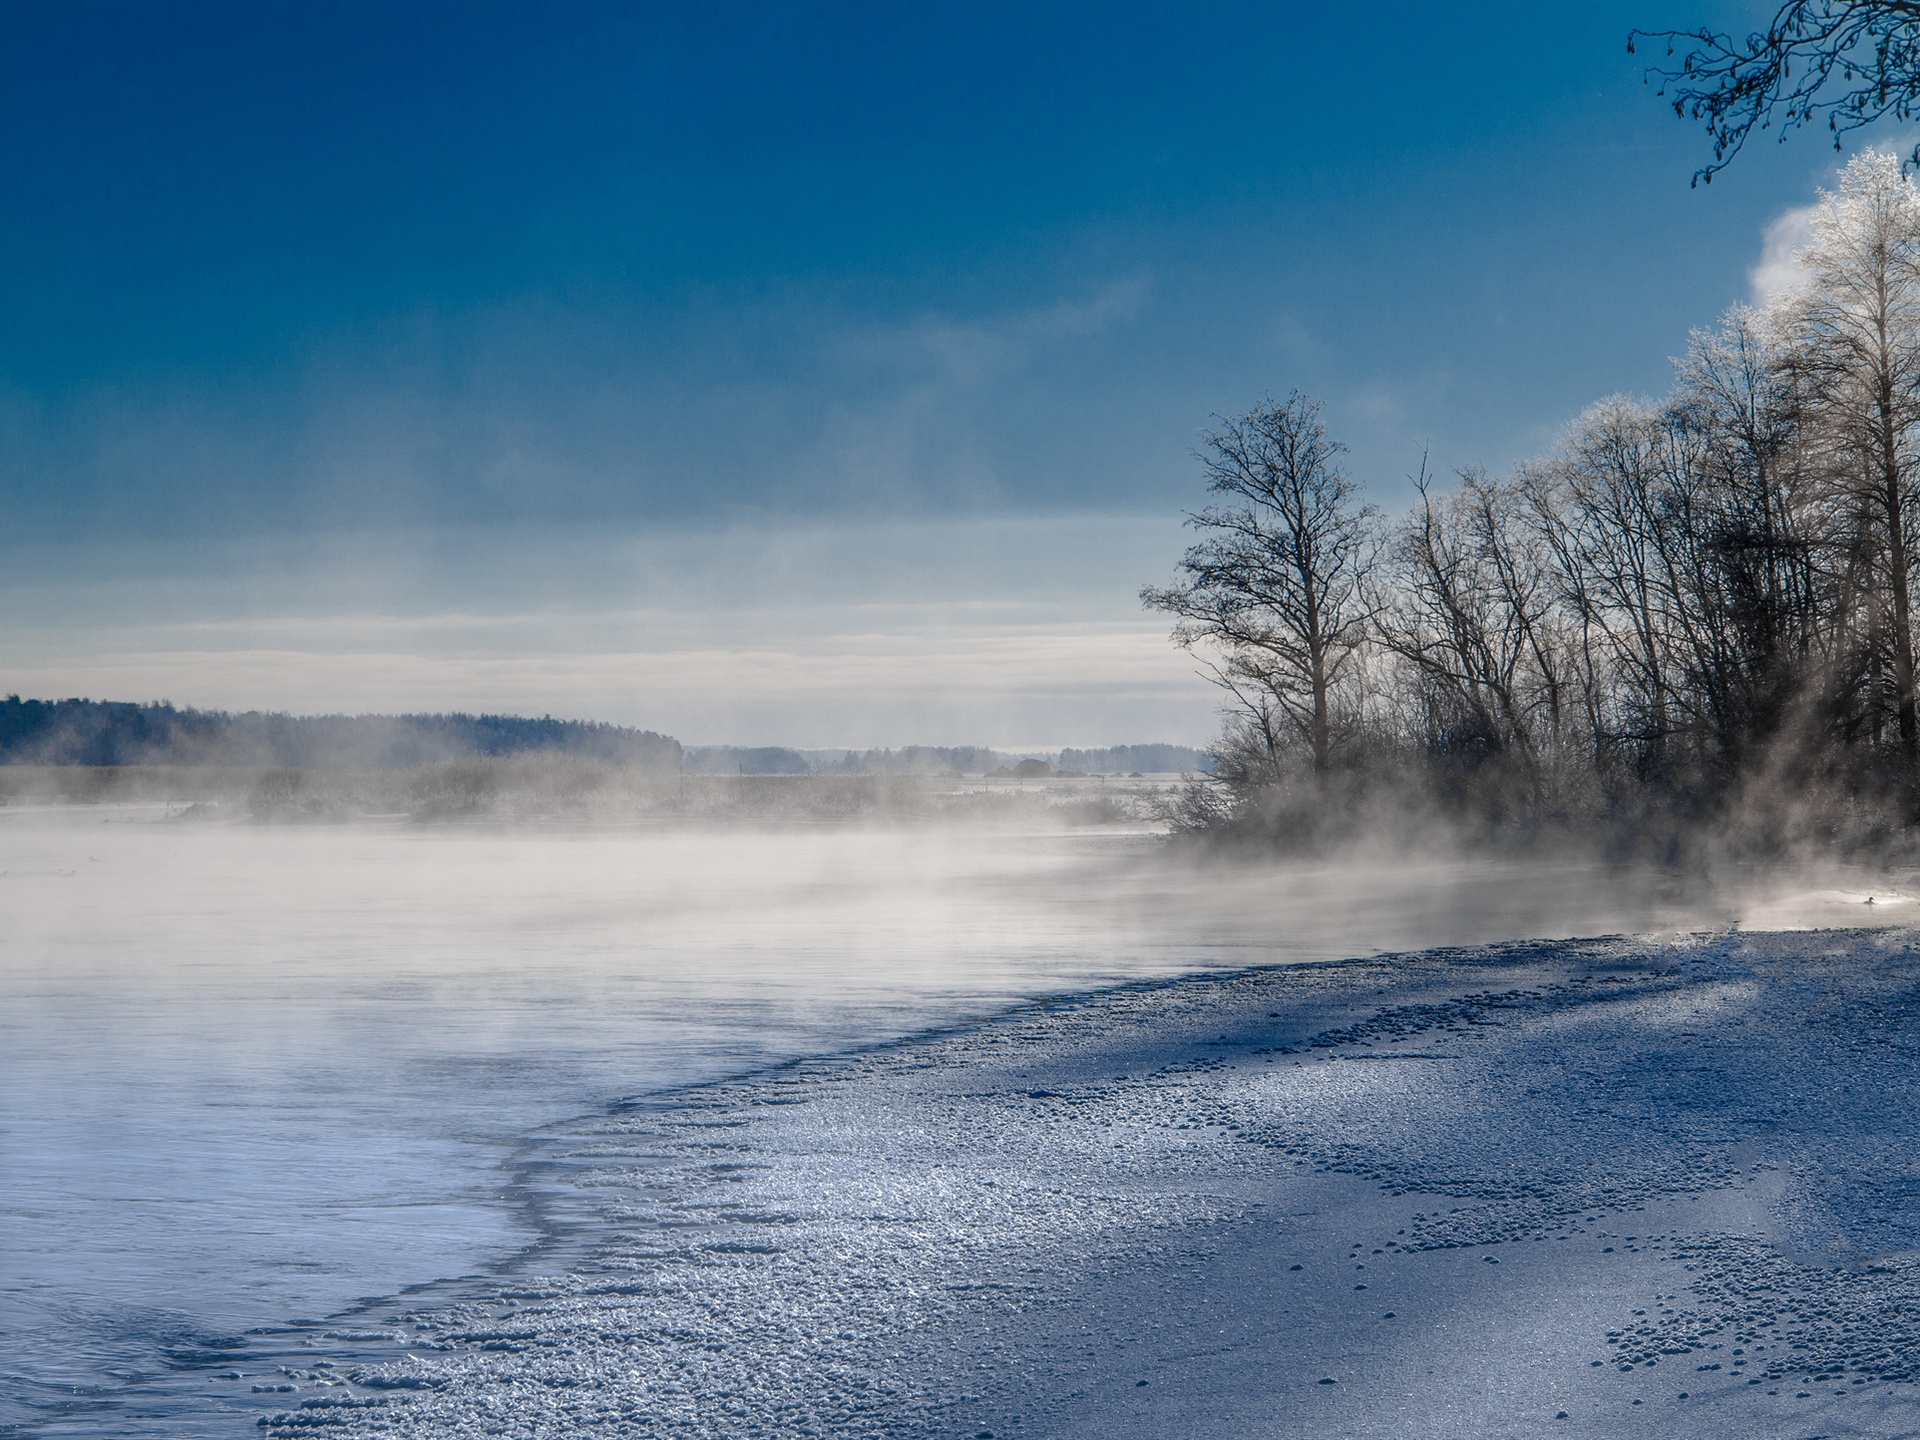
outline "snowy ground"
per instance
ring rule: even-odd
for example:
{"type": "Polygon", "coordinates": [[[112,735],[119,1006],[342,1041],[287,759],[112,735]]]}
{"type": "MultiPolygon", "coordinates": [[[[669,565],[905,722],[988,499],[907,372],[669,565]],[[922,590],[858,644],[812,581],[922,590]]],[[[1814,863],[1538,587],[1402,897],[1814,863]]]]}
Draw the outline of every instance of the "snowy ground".
{"type": "Polygon", "coordinates": [[[367,1316],[362,1364],[286,1368],[288,1409],[267,1423],[271,1434],[1088,1437],[1895,1436],[1920,1434],[1920,961],[1909,931],[1726,934],[1671,944],[1621,941],[1514,945],[1142,984],[1022,1011],[987,1025],[658,1099],[548,1136],[528,1189],[556,1236],[547,1274],[463,1302],[367,1316]]]}

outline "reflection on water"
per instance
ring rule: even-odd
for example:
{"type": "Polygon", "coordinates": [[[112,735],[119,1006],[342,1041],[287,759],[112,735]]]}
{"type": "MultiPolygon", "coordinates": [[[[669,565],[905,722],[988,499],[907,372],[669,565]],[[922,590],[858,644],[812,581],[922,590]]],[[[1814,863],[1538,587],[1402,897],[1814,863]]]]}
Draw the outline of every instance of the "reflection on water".
{"type": "MultiPolygon", "coordinates": [[[[922,829],[695,830],[494,833],[367,827],[256,827],[168,822],[149,809],[0,812],[0,1400],[0,1421],[77,1433],[127,1433],[143,1383],[198,1366],[211,1387],[229,1336],[496,1263],[534,1238],[509,1186],[508,1155],[529,1130],[625,1096],[882,1038],[1040,994],[1129,977],[1509,937],[1693,928],[1725,922],[1714,906],[1681,904],[1656,880],[1582,866],[1189,867],[1173,864],[1151,837],[922,829]]],[[[175,1418],[169,1433],[241,1433],[175,1418]]]]}

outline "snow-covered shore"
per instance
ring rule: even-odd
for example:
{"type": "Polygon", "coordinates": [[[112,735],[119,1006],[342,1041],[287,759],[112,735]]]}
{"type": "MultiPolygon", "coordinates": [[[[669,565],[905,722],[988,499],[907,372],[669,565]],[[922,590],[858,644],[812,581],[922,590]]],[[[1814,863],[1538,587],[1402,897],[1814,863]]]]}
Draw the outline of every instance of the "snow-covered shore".
{"type": "Polygon", "coordinates": [[[296,1376],[308,1398],[270,1424],[277,1434],[1092,1436],[1894,1436],[1920,1425],[1920,956],[1908,931],[1814,932],[1498,946],[1139,984],[1022,1010],[987,1024],[670,1096],[550,1136],[543,1202],[557,1230],[599,1237],[565,1263],[465,1303],[394,1314],[366,1334],[365,1364],[296,1376]]]}

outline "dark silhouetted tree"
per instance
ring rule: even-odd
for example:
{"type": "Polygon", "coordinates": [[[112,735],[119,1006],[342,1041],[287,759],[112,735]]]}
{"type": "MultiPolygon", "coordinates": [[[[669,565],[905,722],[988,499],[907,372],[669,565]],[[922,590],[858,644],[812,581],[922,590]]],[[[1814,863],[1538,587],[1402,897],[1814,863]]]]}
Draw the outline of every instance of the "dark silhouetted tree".
{"type": "Polygon", "coordinates": [[[1143,589],[1143,602],[1176,616],[1175,642],[1205,655],[1212,678],[1230,693],[1243,730],[1274,768],[1290,748],[1304,742],[1316,775],[1325,776],[1333,761],[1339,692],[1367,639],[1370,611],[1365,582],[1375,551],[1376,509],[1359,501],[1357,487],[1338,462],[1345,448],[1326,431],[1318,402],[1296,391],[1283,403],[1264,402],[1242,417],[1228,419],[1203,437],[1199,458],[1217,503],[1187,518],[1202,538],[1187,551],[1174,586],[1143,589]]]}
{"type": "Polygon", "coordinates": [[[1837,148],[1845,135],[1884,119],[1908,122],[1920,109],[1920,4],[1914,0],[1792,0],[1780,6],[1765,28],[1740,37],[1711,30],[1632,32],[1628,49],[1645,40],[1664,42],[1668,63],[1651,70],[1678,116],[1704,122],[1713,143],[1714,161],[1696,172],[1695,182],[1708,181],[1735,158],[1754,131],[1778,126],[1781,136],[1824,117],[1837,148]]]}

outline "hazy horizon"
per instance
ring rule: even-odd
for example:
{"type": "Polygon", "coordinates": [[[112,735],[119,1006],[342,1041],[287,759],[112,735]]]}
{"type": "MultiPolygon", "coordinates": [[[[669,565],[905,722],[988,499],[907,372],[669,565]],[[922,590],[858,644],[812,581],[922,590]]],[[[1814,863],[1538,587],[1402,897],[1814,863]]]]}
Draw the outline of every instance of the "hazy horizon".
{"type": "Polygon", "coordinates": [[[1189,450],[1210,418],[1299,385],[1320,396],[1366,491],[1393,511],[1419,463],[1506,470],[1608,392],[1660,393],[1691,329],[1769,285],[1794,219],[1840,159],[1817,145],[1758,146],[1715,186],[1689,190],[1699,137],[1665,111],[1624,46],[1630,25],[1743,23],[1750,6],[1662,3],[1611,11],[1409,14],[1382,28],[1358,14],[1128,7],[1089,28],[1073,6],[981,8],[958,30],[930,12],[851,6],[688,13],[671,7],[202,9],[197,22],[125,5],[108,26],[64,10],[9,10],[4,111],[19,142],[0,163],[16,203],[0,233],[1,687],[25,694],[151,696],[222,709],[556,713],[746,745],[1207,742],[1217,701],[1136,595],[1172,575],[1203,492],[1189,450]]]}

